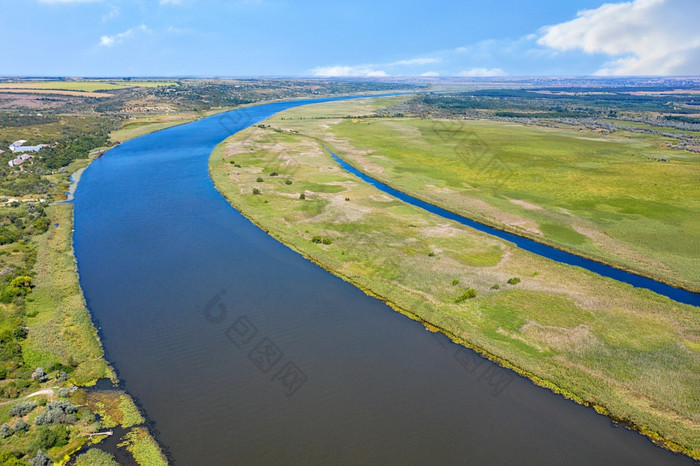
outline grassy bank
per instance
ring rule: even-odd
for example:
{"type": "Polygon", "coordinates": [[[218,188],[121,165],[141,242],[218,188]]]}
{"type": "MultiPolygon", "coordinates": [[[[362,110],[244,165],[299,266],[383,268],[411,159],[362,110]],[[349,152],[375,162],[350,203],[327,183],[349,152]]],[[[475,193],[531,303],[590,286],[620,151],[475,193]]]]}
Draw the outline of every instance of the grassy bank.
{"type": "Polygon", "coordinates": [[[537,383],[630,424],[666,446],[699,457],[698,412],[694,389],[700,381],[698,329],[700,322],[696,309],[573,267],[552,263],[461,225],[441,219],[391,198],[340,169],[322,147],[322,143],[340,145],[338,138],[316,136],[339,122],[348,122],[352,119],[331,119],[345,115],[363,115],[389,101],[366,100],[347,103],[323,104],[290,110],[230,138],[214,151],[209,165],[216,186],[236,208],[270,234],[317,263],[401,311],[531,378],[537,383]]]}
{"type": "MultiPolygon", "coordinates": [[[[116,378],[105,359],[102,347],[81,293],[72,250],[72,204],[55,204],[47,209],[53,225],[47,232],[35,238],[37,256],[34,270],[33,291],[26,299],[26,310],[28,334],[22,345],[24,364],[29,370],[40,367],[45,370],[47,378],[33,382],[24,392],[39,393],[29,398],[22,396],[15,401],[9,400],[0,404],[0,424],[6,423],[16,430],[13,434],[0,441],[3,450],[10,452],[21,463],[35,457],[39,448],[54,462],[63,463],[87,443],[99,447],[100,437],[89,438],[88,434],[119,426],[127,429],[125,436],[132,435],[134,445],[157,445],[144,426],[144,421],[130,397],[124,391],[91,392],[71,387],[90,385],[100,378],[116,378]],[[51,402],[66,402],[79,408],[64,421],[51,422],[48,426],[37,420],[44,413],[48,413],[51,402]],[[14,407],[31,401],[38,406],[28,413],[18,416],[13,414],[14,407]],[[25,432],[17,428],[20,420],[28,425],[25,432]],[[130,433],[138,428],[138,436],[130,433]]],[[[167,463],[156,446],[162,460],[160,464],[167,463]]],[[[159,464],[151,462],[139,462],[140,464],[159,464]]]]}
{"type": "Polygon", "coordinates": [[[322,140],[354,166],[382,181],[434,204],[524,236],[672,284],[696,291],[700,290],[700,274],[695,262],[700,245],[700,200],[696,183],[700,177],[700,158],[697,154],[663,148],[672,141],[660,136],[620,132],[612,136],[571,128],[545,128],[490,121],[428,120],[413,118],[358,118],[312,123],[301,119],[299,114],[284,120],[284,127],[322,140]]]}

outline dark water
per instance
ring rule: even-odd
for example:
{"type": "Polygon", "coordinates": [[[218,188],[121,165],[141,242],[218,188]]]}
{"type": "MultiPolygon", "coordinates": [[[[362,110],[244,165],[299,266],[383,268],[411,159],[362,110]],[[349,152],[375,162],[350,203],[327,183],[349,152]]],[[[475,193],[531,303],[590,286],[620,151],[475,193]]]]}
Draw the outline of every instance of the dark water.
{"type": "Polygon", "coordinates": [[[85,171],[76,193],[74,244],[86,300],[100,328],[108,359],[114,363],[126,388],[141,403],[158,431],[158,436],[176,464],[318,464],[339,463],[441,464],[468,463],[499,464],[691,464],[688,459],[662,450],[638,434],[613,425],[608,419],[540,388],[425,329],[306,260],[266,235],[234,210],[215,189],[207,173],[208,157],[215,145],[235,131],[302,102],[260,106],[213,117],[132,140],[105,154],[85,171]]]}
{"type": "Polygon", "coordinates": [[[527,238],[497,229],[426,202],[395,189],[363,173],[352,166],[333,153],[329,151],[331,155],[343,168],[379,189],[409,204],[419,207],[432,213],[511,242],[523,249],[558,262],[583,268],[599,274],[634,286],[648,289],[682,303],[700,306],[700,294],[678,288],[592,260],[563,251],[527,238]]]}

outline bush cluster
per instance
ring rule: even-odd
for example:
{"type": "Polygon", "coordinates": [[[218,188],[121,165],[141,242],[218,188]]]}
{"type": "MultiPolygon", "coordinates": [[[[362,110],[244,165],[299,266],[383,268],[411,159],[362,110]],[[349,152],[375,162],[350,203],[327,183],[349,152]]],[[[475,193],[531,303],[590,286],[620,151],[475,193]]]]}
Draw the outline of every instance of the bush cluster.
{"type": "Polygon", "coordinates": [[[37,407],[36,403],[29,401],[24,401],[16,404],[11,408],[10,413],[11,416],[23,416],[29,413],[37,407]]]}
{"type": "Polygon", "coordinates": [[[77,407],[68,401],[64,400],[47,403],[46,410],[37,416],[34,423],[38,426],[45,425],[61,424],[75,421],[75,416],[71,416],[77,412],[77,407]]]}
{"type": "Polygon", "coordinates": [[[455,303],[460,303],[467,300],[467,299],[471,299],[476,297],[476,292],[473,288],[469,288],[461,295],[456,299],[455,298],[455,303]]]}

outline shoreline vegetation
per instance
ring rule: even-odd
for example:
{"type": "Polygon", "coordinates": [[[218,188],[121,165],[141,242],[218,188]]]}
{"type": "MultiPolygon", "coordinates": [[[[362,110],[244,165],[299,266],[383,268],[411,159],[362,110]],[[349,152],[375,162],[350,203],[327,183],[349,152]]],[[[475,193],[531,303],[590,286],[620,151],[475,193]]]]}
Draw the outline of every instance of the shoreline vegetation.
{"type": "MultiPolygon", "coordinates": [[[[289,110],[235,135],[217,147],[210,158],[210,174],[218,190],[239,211],[267,233],[315,263],[426,326],[549,389],[634,428],[665,448],[699,459],[697,407],[692,393],[699,382],[699,343],[695,330],[700,325],[696,309],[577,268],[554,263],[517,249],[510,244],[397,201],[342,170],[323,148],[324,144],[342,150],[348,143],[323,132],[352,120],[352,115],[367,115],[398,102],[403,98],[381,98],[311,105],[289,110]]],[[[410,132],[394,122],[395,130],[410,132]]]]}
{"type": "MultiPolygon", "coordinates": [[[[96,390],[91,388],[101,379],[109,379],[115,386],[118,382],[118,377],[104,356],[104,351],[96,328],[83,296],[72,246],[73,216],[73,205],[69,203],[55,203],[49,207],[53,225],[45,234],[36,238],[37,258],[35,281],[36,288],[27,304],[29,334],[25,347],[25,357],[30,365],[40,367],[51,367],[67,360],[76,366],[69,375],[77,390],[70,392],[70,403],[87,408],[85,425],[81,429],[82,436],[57,451],[50,449],[45,452],[51,457],[62,457],[57,463],[64,464],[75,457],[79,458],[95,449],[99,450],[99,443],[105,436],[88,436],[92,434],[117,428],[124,433],[118,446],[127,450],[138,465],[162,465],[169,464],[160,447],[150,433],[141,412],[128,393],[121,389],[96,390]]],[[[71,186],[74,191],[79,181],[80,175],[94,158],[76,160],[69,168],[69,172],[76,174],[71,186]]],[[[60,400],[60,390],[48,395],[47,400],[60,400]]]]}

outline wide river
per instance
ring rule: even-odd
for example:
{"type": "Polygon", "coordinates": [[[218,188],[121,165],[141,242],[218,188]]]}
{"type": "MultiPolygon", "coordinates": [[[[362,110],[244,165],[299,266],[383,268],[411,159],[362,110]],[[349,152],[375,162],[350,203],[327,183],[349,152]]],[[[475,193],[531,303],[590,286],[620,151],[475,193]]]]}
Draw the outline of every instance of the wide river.
{"type": "Polygon", "coordinates": [[[125,142],[92,163],[83,175],[76,193],[74,246],[86,301],[100,329],[108,360],[114,364],[127,390],[139,401],[157,430],[157,436],[176,464],[354,464],[361,463],[420,464],[693,464],[688,458],[665,451],[639,435],[487,361],[421,326],[311,263],[264,233],[233,209],[216,190],[208,174],[208,157],[215,146],[229,135],[278,112],[311,101],[297,101],[256,106],[175,127],[125,142]]]}

